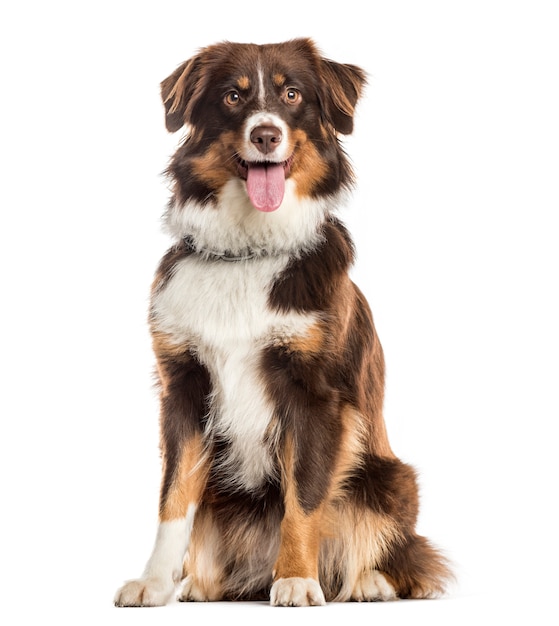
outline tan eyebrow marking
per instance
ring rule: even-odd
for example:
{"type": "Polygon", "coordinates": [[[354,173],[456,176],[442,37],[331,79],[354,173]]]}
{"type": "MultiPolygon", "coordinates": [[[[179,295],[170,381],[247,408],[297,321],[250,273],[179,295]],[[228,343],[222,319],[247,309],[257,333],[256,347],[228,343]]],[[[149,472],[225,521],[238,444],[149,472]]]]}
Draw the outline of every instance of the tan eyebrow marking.
{"type": "Polygon", "coordinates": [[[238,85],[240,89],[246,90],[248,89],[250,85],[250,81],[247,75],[243,76],[241,76],[237,81],[237,85],[238,85]]]}
{"type": "Polygon", "coordinates": [[[286,78],[282,73],[277,73],[273,75],[273,81],[276,86],[281,86],[285,83],[286,79],[286,78]]]}

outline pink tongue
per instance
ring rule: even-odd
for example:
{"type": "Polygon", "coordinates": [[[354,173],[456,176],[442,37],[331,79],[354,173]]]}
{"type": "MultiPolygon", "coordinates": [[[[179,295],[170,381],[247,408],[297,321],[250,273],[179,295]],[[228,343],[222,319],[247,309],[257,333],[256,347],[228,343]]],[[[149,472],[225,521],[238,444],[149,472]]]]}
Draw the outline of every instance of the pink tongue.
{"type": "Polygon", "coordinates": [[[285,179],[283,164],[249,164],[247,178],[247,191],[251,202],[256,209],[265,212],[270,212],[276,210],[280,205],[284,197],[285,179]]]}

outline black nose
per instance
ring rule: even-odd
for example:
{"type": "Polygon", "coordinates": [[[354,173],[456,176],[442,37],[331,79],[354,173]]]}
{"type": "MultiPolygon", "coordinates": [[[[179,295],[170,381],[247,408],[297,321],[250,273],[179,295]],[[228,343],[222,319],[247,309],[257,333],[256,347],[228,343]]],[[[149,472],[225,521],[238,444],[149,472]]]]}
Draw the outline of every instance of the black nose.
{"type": "Polygon", "coordinates": [[[282,133],[280,129],[276,127],[267,125],[256,126],[251,132],[250,137],[251,142],[255,145],[258,150],[264,154],[268,154],[274,151],[281,142],[282,140],[282,133]]]}

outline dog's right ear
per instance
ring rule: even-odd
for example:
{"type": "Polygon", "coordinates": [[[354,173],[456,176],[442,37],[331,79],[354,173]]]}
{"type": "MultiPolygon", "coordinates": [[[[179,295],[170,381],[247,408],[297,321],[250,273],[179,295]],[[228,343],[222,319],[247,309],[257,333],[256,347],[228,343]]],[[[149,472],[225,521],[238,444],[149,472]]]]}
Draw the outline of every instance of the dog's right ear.
{"type": "Polygon", "coordinates": [[[161,94],[163,102],[165,106],[166,116],[165,121],[168,132],[176,132],[189,121],[189,113],[193,99],[200,87],[200,57],[196,56],[180,65],[174,72],[161,83],[161,94]]]}

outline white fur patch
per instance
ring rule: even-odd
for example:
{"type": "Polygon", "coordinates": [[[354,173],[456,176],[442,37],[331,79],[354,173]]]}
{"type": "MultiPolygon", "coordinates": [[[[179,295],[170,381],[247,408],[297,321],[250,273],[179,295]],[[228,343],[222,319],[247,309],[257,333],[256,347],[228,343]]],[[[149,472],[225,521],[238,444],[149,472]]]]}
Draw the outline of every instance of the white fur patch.
{"type": "Polygon", "coordinates": [[[189,543],[196,507],[195,503],[188,506],[187,517],[171,521],[160,522],[158,530],[155,545],[151,556],[146,566],[144,577],[151,578],[170,578],[176,583],[181,579],[183,561],[189,543]]]}
{"type": "Polygon", "coordinates": [[[117,593],[114,600],[115,605],[121,607],[146,607],[163,606],[168,602],[172,595],[174,590],[174,584],[168,580],[158,579],[141,578],[136,580],[128,581],[117,593]]]}
{"type": "Polygon", "coordinates": [[[169,282],[154,298],[153,309],[156,329],[162,331],[178,344],[185,343],[196,346],[197,356],[210,372],[212,383],[211,407],[208,424],[209,435],[216,435],[227,440],[231,445],[229,457],[222,461],[232,481],[249,489],[257,488],[273,470],[273,465],[265,439],[266,432],[273,414],[273,407],[264,390],[259,367],[260,351],[271,343],[305,335],[309,327],[315,323],[317,317],[293,312],[286,314],[270,310],[267,301],[269,290],[274,279],[285,267],[289,260],[287,255],[230,263],[219,261],[207,261],[193,254],[178,263],[169,282]]]}
{"type": "Polygon", "coordinates": [[[270,254],[286,253],[299,254],[316,246],[321,240],[320,228],[328,214],[329,204],[325,199],[320,200],[297,197],[294,180],[286,179],[284,199],[277,211],[266,213],[256,210],[251,204],[246,191],[246,183],[240,179],[234,178],[227,182],[220,192],[216,205],[202,206],[196,202],[188,202],[185,206],[174,205],[169,208],[165,217],[165,225],[167,232],[177,241],[186,236],[192,236],[198,249],[205,249],[218,253],[228,251],[235,255],[241,255],[249,249],[256,252],[265,251],[270,254]]]}
{"type": "Polygon", "coordinates": [[[259,102],[262,107],[265,105],[266,99],[266,92],[264,84],[264,72],[262,67],[259,62],[257,71],[258,75],[258,86],[259,84],[258,92],[259,102]]]}
{"type": "Polygon", "coordinates": [[[326,604],[323,592],[318,582],[311,578],[302,578],[294,577],[292,578],[280,578],[272,585],[270,596],[270,603],[274,606],[319,606],[326,604]]]}
{"type": "Polygon", "coordinates": [[[361,574],[356,584],[351,596],[352,600],[360,602],[363,601],[367,602],[374,601],[388,601],[396,599],[397,596],[394,588],[380,571],[376,570],[369,570],[361,574]]]}
{"type": "Polygon", "coordinates": [[[244,129],[244,144],[240,152],[240,156],[245,160],[251,162],[256,162],[266,160],[271,160],[275,162],[281,162],[286,160],[290,157],[288,135],[289,130],[287,125],[281,118],[274,114],[263,111],[254,114],[246,119],[244,129]],[[282,134],[282,140],[271,155],[265,155],[256,148],[250,139],[252,130],[259,126],[272,126],[278,128],[282,134]]]}
{"type": "Polygon", "coordinates": [[[176,584],[181,580],[183,561],[189,542],[195,514],[196,506],[192,503],[188,509],[186,517],[172,521],[160,522],[154,548],[143,575],[140,579],[129,581],[117,592],[114,602],[118,606],[163,606],[171,598],[176,584]]]}

